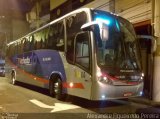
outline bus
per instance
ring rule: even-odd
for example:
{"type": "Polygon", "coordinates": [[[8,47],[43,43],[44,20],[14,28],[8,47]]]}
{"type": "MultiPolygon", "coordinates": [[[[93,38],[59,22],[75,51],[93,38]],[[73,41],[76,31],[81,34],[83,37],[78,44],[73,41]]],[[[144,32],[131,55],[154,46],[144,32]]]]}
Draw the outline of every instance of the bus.
{"type": "Polygon", "coordinates": [[[134,29],[131,23],[125,19],[112,13],[95,9],[85,8],[81,8],[67,14],[28,34],[14,41],[7,44],[7,67],[10,67],[9,74],[12,84],[15,84],[17,81],[44,88],[48,90],[50,94],[58,99],[63,99],[66,94],[90,100],[101,100],[116,99],[140,96],[143,94],[143,75],[142,71],[140,50],[134,29]]]}

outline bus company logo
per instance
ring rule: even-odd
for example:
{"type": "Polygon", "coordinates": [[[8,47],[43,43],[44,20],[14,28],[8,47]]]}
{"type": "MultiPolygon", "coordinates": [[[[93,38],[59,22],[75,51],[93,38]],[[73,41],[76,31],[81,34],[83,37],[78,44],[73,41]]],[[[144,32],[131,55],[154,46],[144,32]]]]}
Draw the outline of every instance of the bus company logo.
{"type": "Polygon", "coordinates": [[[18,64],[31,64],[31,59],[27,57],[28,58],[23,58],[25,57],[21,58],[18,58],[18,64]]]}

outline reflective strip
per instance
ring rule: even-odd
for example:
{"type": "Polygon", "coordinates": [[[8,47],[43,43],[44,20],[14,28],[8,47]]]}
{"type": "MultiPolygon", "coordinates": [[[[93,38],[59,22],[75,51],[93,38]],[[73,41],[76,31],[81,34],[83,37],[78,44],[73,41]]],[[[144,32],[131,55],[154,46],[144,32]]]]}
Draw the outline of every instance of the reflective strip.
{"type": "Polygon", "coordinates": [[[125,82],[128,84],[132,85],[136,85],[140,83],[141,82],[125,82]]]}
{"type": "Polygon", "coordinates": [[[64,88],[75,88],[84,89],[84,87],[82,83],[68,83],[64,82],[63,85],[64,88]],[[72,84],[72,85],[71,86],[71,84],[72,84]]]}
{"type": "Polygon", "coordinates": [[[123,81],[118,78],[110,76],[111,75],[105,74],[108,78],[115,81],[119,81],[123,83],[125,83],[131,85],[136,85],[140,83],[141,82],[136,81],[138,82],[131,82],[127,80],[125,80],[123,81]]]}
{"type": "MultiPolygon", "coordinates": [[[[36,76],[24,71],[25,70],[20,71],[27,75],[34,80],[37,80],[46,84],[50,83],[49,82],[49,80],[42,78],[36,76]]],[[[20,69],[18,68],[18,70],[22,70],[20,69]]]]}
{"type": "Polygon", "coordinates": [[[16,69],[20,72],[26,75],[29,75],[27,76],[34,80],[37,80],[43,83],[48,84],[49,83],[49,79],[48,81],[47,79],[38,77],[30,73],[29,73],[15,65],[11,60],[9,60],[11,65],[15,66],[16,69]]]}

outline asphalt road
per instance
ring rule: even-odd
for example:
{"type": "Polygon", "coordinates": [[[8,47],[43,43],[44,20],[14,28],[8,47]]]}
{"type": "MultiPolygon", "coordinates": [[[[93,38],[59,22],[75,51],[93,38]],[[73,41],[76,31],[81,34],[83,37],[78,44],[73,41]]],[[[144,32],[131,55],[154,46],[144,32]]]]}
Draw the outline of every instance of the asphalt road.
{"type": "Polygon", "coordinates": [[[54,119],[59,119],[63,118],[67,119],[90,118],[111,118],[122,118],[126,116],[132,116],[128,118],[133,118],[133,116],[137,118],[151,118],[150,115],[151,115],[153,119],[160,118],[160,113],[158,114],[160,111],[158,107],[153,107],[142,104],[136,103],[131,102],[127,100],[123,100],[101,101],[90,101],[83,99],[71,96],[68,96],[66,100],[64,101],[60,101],[48,95],[48,91],[40,88],[38,88],[20,83],[18,85],[14,85],[10,84],[8,79],[0,76],[0,119],[54,119]],[[152,112],[152,115],[147,113],[152,112]],[[139,114],[138,116],[136,115],[139,114]]]}

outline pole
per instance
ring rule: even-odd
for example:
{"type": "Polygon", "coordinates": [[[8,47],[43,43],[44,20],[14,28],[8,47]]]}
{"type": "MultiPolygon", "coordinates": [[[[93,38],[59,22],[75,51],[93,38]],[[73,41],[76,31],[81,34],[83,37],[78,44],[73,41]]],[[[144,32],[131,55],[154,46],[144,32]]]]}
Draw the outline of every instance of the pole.
{"type": "Polygon", "coordinates": [[[157,47],[154,58],[154,72],[153,76],[154,74],[153,79],[153,101],[158,102],[160,102],[160,72],[159,74],[160,68],[160,0],[155,0],[154,4],[155,3],[154,7],[155,5],[154,12],[154,36],[156,37],[157,43],[157,47]]]}

